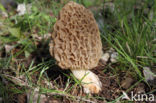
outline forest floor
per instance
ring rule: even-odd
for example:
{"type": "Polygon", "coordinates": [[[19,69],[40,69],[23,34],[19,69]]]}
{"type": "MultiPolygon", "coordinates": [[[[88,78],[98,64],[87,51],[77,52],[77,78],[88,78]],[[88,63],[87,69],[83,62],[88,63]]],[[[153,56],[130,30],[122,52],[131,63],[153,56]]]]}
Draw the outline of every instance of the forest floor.
{"type": "Polygon", "coordinates": [[[94,16],[99,26],[104,53],[108,53],[110,57],[108,61],[104,63],[100,61],[98,66],[92,69],[93,72],[98,75],[102,83],[102,91],[98,94],[85,94],[81,85],[81,82],[77,80],[69,70],[63,70],[56,64],[55,59],[50,56],[49,49],[49,44],[53,30],[53,26],[56,22],[60,9],[70,0],[16,0],[17,2],[10,0],[1,0],[0,3],[0,103],[62,103],[115,103],[156,103],[156,11],[156,4],[155,0],[82,0],[74,0],[83,5],[94,13],[94,16]],[[133,98],[134,94],[136,98],[133,98]]]}

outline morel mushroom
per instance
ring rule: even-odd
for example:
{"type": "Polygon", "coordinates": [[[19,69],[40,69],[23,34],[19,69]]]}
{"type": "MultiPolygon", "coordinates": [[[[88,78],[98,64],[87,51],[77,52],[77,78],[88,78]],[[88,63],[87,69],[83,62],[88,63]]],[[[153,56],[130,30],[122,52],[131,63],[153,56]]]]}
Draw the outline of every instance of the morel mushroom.
{"type": "Polygon", "coordinates": [[[56,60],[59,66],[63,69],[70,69],[76,78],[80,80],[82,79],[82,85],[84,88],[84,92],[87,93],[99,93],[100,90],[101,92],[101,83],[98,77],[94,73],[89,70],[97,66],[100,58],[102,55],[102,46],[99,29],[97,24],[92,13],[83,6],[74,2],[71,1],[65,5],[60,12],[59,17],[54,26],[53,32],[52,35],[52,40],[50,44],[50,53],[56,60]]]}

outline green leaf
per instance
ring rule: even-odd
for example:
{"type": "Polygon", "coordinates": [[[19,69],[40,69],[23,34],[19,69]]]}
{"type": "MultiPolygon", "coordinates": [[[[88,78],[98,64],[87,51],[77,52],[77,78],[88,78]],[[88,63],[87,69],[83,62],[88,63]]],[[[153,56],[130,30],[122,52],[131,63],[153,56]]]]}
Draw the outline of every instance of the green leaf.
{"type": "Polygon", "coordinates": [[[12,36],[6,37],[0,36],[0,41],[4,42],[2,43],[7,43],[17,41],[17,38],[16,38],[12,36]]]}
{"type": "Polygon", "coordinates": [[[20,28],[8,28],[8,30],[11,34],[13,36],[18,38],[19,40],[21,36],[21,33],[20,28]]]}
{"type": "Polygon", "coordinates": [[[85,6],[88,7],[95,5],[97,4],[95,3],[99,0],[95,1],[97,0],[84,0],[82,1],[85,6]]]}
{"type": "Polygon", "coordinates": [[[28,51],[24,51],[26,59],[27,58],[30,56],[30,52],[28,51]]]}
{"type": "Polygon", "coordinates": [[[0,2],[0,10],[4,12],[6,11],[2,4],[0,2]]]}

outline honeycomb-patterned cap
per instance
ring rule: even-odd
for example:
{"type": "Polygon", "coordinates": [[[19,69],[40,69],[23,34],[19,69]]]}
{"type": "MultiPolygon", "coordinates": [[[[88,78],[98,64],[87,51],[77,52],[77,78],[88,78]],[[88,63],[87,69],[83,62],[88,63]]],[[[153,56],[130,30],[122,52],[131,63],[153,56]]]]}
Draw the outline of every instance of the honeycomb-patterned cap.
{"type": "Polygon", "coordinates": [[[65,5],[60,12],[59,17],[54,26],[53,32],[52,35],[52,40],[50,44],[50,53],[56,60],[59,66],[63,69],[91,69],[97,66],[97,65],[102,54],[102,46],[99,29],[97,24],[92,13],[83,6],[74,2],[71,1],[65,5]]]}

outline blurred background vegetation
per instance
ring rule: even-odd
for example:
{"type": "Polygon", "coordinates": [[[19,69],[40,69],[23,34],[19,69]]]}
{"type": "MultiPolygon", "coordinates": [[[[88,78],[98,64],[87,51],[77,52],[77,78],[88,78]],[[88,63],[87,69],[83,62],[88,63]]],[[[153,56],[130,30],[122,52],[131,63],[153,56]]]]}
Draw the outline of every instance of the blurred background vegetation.
{"type": "MultiPolygon", "coordinates": [[[[41,87],[41,81],[44,77],[49,81],[50,79],[45,71],[46,71],[54,65],[56,65],[54,60],[49,54],[48,46],[53,28],[53,26],[57,19],[59,12],[64,5],[71,0],[15,0],[0,0],[0,62],[0,97],[3,98],[3,102],[9,103],[16,102],[16,95],[24,93],[28,90],[26,86],[16,85],[18,84],[14,77],[16,77],[21,80],[20,76],[22,75],[26,76],[29,86],[33,88],[37,86],[41,87]],[[18,15],[18,12],[16,11],[17,7],[20,3],[24,3],[29,10],[23,15],[18,15]],[[33,78],[36,78],[37,83],[33,81],[33,78]],[[37,74],[33,77],[34,73],[37,74]]],[[[151,90],[156,91],[156,90],[150,88],[155,88],[155,84],[150,85],[145,79],[146,79],[143,74],[143,67],[149,67],[153,73],[156,73],[156,8],[156,0],[72,0],[83,5],[92,11],[100,29],[104,52],[105,52],[112,48],[119,54],[117,59],[117,63],[112,63],[103,68],[103,73],[107,73],[108,69],[113,75],[120,75],[123,71],[127,77],[128,74],[137,81],[135,82],[144,82],[150,89],[148,92],[151,90]]],[[[114,101],[119,99],[117,97],[114,101]]],[[[75,80],[69,77],[73,81],[75,80]]],[[[97,96],[93,96],[94,99],[97,96]]],[[[121,78],[120,76],[116,78],[121,78]]],[[[119,85],[121,84],[119,81],[119,85]]]]}

